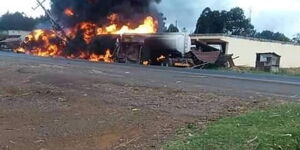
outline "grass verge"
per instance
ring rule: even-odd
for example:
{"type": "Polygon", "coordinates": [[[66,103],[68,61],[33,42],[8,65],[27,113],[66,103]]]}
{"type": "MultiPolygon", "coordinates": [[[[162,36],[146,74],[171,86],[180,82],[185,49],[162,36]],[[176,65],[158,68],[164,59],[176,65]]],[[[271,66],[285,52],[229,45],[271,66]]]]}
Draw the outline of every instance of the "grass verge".
{"type": "Polygon", "coordinates": [[[300,76],[300,68],[282,68],[281,70],[280,68],[280,73],[285,75],[300,76]]]}
{"type": "Polygon", "coordinates": [[[227,149],[234,150],[252,149],[265,150],[300,150],[300,105],[297,104],[293,105],[289,104],[276,107],[266,111],[261,111],[249,113],[238,117],[230,118],[226,118],[208,125],[206,129],[201,130],[194,125],[190,125],[178,131],[176,138],[172,141],[168,142],[164,147],[165,150],[223,150],[227,149]]]}
{"type": "MultiPolygon", "coordinates": [[[[244,67],[238,66],[240,67],[226,68],[225,69],[226,70],[238,72],[245,73],[249,73],[266,74],[274,74],[281,75],[296,76],[300,76],[300,68],[280,68],[279,72],[275,73],[260,71],[252,67],[244,67]]],[[[223,69],[225,68],[221,68],[221,70],[225,70],[223,69]]]]}

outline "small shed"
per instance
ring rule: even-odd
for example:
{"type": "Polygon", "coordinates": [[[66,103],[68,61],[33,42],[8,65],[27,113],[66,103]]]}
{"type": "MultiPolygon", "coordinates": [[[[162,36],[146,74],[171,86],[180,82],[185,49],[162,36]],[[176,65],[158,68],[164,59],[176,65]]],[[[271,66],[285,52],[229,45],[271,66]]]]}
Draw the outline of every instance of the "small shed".
{"type": "Polygon", "coordinates": [[[256,64],[256,69],[264,71],[273,72],[279,72],[280,64],[280,62],[281,56],[275,53],[257,53],[256,64]]]}

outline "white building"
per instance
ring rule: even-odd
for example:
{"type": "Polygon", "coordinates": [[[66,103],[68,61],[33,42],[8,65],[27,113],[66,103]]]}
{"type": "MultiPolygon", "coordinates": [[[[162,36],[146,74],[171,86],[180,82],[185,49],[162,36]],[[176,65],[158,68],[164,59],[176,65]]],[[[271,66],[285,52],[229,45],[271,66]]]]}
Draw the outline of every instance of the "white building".
{"type": "Polygon", "coordinates": [[[289,68],[300,67],[300,45],[295,44],[286,42],[275,41],[258,39],[245,37],[236,36],[232,36],[217,34],[205,34],[201,35],[199,34],[197,35],[191,35],[191,40],[198,40],[207,43],[207,44],[218,48],[227,54],[233,54],[233,58],[237,58],[234,61],[237,66],[248,66],[255,67],[256,61],[256,53],[275,53],[281,56],[280,67],[285,68],[289,68]]]}

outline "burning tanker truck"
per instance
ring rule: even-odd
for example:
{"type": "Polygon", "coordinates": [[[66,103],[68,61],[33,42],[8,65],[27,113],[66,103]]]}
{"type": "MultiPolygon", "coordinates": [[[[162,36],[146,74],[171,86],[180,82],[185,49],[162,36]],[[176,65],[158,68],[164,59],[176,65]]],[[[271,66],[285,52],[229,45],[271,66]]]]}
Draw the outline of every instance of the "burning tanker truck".
{"type": "Polygon", "coordinates": [[[157,10],[154,6],[161,0],[63,0],[51,0],[51,9],[46,11],[41,2],[37,0],[38,6],[43,8],[52,25],[52,29],[43,30],[39,29],[32,31],[25,39],[19,48],[15,50],[16,52],[45,57],[63,57],[73,59],[84,59],[96,62],[101,61],[108,62],[135,63],[147,65],[159,65],[166,62],[171,59],[176,58],[182,58],[185,53],[190,51],[191,41],[188,35],[181,33],[162,33],[163,21],[162,15],[157,10]]]}

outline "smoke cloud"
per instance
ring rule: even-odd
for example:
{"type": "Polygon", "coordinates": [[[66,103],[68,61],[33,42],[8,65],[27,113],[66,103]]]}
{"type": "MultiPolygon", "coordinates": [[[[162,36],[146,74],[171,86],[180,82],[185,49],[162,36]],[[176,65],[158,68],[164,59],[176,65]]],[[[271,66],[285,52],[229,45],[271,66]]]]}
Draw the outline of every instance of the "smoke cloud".
{"type": "Polygon", "coordinates": [[[98,25],[104,25],[109,23],[108,16],[115,13],[119,15],[118,21],[121,23],[127,23],[134,20],[137,24],[141,23],[145,17],[150,15],[154,17],[160,22],[160,18],[159,13],[155,7],[154,9],[152,4],[157,4],[162,0],[51,0],[51,11],[56,18],[66,27],[70,27],[74,26],[77,22],[92,22],[98,25]],[[71,8],[74,12],[74,17],[69,17],[63,14],[66,8],[71,8]]]}

